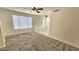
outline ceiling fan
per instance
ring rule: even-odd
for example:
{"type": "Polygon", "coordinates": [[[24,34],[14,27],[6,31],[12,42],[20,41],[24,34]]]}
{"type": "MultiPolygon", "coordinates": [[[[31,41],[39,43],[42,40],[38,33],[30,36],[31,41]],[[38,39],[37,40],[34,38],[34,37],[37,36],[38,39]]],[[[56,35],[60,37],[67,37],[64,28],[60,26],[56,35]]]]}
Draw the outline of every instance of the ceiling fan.
{"type": "Polygon", "coordinates": [[[32,7],[32,10],[38,12],[36,13],[40,13],[40,10],[43,10],[43,8],[40,8],[32,7]]]}

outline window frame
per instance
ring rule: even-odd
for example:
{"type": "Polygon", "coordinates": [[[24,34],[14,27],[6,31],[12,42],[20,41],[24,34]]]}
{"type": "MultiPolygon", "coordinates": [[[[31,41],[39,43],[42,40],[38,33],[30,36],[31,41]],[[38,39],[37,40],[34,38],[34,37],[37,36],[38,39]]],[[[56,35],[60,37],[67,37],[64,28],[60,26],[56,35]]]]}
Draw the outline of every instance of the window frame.
{"type": "MultiPolygon", "coordinates": [[[[17,15],[12,15],[12,19],[13,29],[16,30],[20,30],[27,29],[31,29],[32,27],[32,20],[32,16],[27,16],[17,15]],[[16,19],[18,20],[22,20],[20,21],[18,21],[18,25],[19,23],[18,28],[13,27],[15,26],[13,18],[16,16],[19,18],[22,17],[31,17],[30,19],[31,21],[31,26],[25,27],[27,28],[22,28],[21,21],[23,20],[20,19],[16,19]],[[21,25],[21,26],[20,27],[20,25],[21,25]]],[[[27,22],[27,24],[30,24],[30,22],[27,22]]],[[[27,26],[27,25],[26,24],[26,26],[27,26]]]]}

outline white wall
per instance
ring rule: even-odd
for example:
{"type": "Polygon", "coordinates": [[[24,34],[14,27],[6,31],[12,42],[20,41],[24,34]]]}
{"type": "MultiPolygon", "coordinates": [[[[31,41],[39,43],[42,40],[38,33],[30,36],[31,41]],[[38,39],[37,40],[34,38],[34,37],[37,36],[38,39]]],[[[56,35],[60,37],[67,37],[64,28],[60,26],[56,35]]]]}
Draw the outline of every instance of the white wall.
{"type": "Polygon", "coordinates": [[[42,24],[44,16],[35,16],[37,17],[33,17],[33,27],[34,31],[38,32],[42,32],[42,30],[43,22],[42,24]]]}
{"type": "Polygon", "coordinates": [[[50,27],[50,36],[54,37],[52,38],[56,38],[56,39],[64,42],[70,44],[74,46],[79,47],[79,8],[58,8],[61,10],[57,12],[53,12],[52,10],[51,14],[50,27]]]}
{"type": "Polygon", "coordinates": [[[46,19],[45,16],[36,16],[38,17],[33,17],[33,27],[34,31],[38,32],[42,34],[48,35],[49,33],[49,25],[50,21],[50,17],[49,15],[46,19]],[[44,23],[44,21],[45,21],[45,22],[44,23]]]}
{"type": "Polygon", "coordinates": [[[3,32],[4,37],[5,36],[12,34],[16,34],[21,32],[25,32],[26,30],[27,29],[21,30],[14,30],[13,27],[12,19],[12,15],[26,15],[21,13],[11,11],[5,10],[0,10],[1,14],[0,12],[1,19],[1,23],[3,32]]]}

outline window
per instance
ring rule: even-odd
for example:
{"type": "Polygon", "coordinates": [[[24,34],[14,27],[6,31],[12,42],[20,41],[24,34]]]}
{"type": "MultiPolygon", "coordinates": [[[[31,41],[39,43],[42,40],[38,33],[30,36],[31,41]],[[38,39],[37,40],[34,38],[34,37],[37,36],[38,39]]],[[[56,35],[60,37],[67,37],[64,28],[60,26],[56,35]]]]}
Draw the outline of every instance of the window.
{"type": "Polygon", "coordinates": [[[28,28],[32,28],[32,17],[26,16],[22,16],[14,15],[12,16],[13,20],[13,25],[14,29],[23,29],[28,28]]]}

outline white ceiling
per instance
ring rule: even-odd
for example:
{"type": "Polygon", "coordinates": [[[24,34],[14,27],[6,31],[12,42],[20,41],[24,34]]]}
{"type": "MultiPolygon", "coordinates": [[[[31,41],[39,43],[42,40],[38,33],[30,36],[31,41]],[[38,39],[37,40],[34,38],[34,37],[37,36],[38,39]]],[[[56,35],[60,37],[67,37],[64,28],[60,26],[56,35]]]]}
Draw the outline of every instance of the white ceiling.
{"type": "MultiPolygon", "coordinates": [[[[5,7],[8,9],[16,9],[27,10],[31,10],[32,7],[5,7]]],[[[42,7],[43,9],[49,11],[47,10],[52,10],[58,7],[42,7]]]]}
{"type": "Polygon", "coordinates": [[[41,7],[44,9],[40,11],[40,13],[33,12],[31,9],[33,7],[7,7],[4,9],[7,9],[17,11],[25,13],[33,14],[40,15],[49,15],[51,11],[57,8],[58,7],[41,7]]]}

